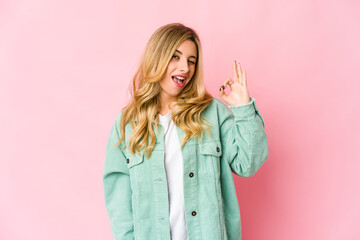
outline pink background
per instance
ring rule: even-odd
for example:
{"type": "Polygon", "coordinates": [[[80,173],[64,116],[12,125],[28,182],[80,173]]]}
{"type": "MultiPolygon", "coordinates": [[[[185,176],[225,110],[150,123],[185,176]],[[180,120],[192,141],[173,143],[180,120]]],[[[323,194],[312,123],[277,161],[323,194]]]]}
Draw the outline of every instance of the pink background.
{"type": "Polygon", "coordinates": [[[282,1],[176,1],[110,1],[61,0],[56,1],[36,0],[31,1],[3,0],[0,4],[0,112],[1,119],[0,171],[0,239],[11,240],[34,239],[38,240],[113,239],[104,203],[102,176],[106,143],[115,117],[130,96],[126,90],[149,37],[158,27],[171,22],[182,22],[198,31],[203,45],[206,88],[217,98],[219,87],[227,77],[232,77],[231,62],[236,59],[247,70],[249,94],[256,99],[258,108],[264,119],[269,142],[269,159],[252,178],[235,177],[242,219],[243,240],[360,239],[360,175],[359,79],[360,1],[316,1],[312,0],[282,1]]]}

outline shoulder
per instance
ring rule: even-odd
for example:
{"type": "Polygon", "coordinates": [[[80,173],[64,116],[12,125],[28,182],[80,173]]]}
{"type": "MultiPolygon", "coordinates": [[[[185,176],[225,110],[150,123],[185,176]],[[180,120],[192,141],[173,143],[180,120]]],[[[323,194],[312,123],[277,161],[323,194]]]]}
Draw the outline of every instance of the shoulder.
{"type": "Polygon", "coordinates": [[[121,111],[117,113],[115,120],[116,122],[120,122],[121,117],[123,110],[121,110],[121,111]]]}
{"type": "Polygon", "coordinates": [[[231,113],[231,110],[229,108],[223,101],[216,97],[212,97],[212,101],[211,102],[207,108],[207,111],[211,112],[215,112],[221,115],[222,114],[227,114],[231,113]]]}
{"type": "Polygon", "coordinates": [[[120,124],[122,114],[124,110],[125,109],[121,109],[120,111],[116,113],[115,118],[115,124],[119,126],[120,124]]]}
{"type": "Polygon", "coordinates": [[[232,116],[232,112],[229,108],[223,101],[216,97],[213,97],[210,103],[202,113],[203,116],[207,119],[214,124],[218,125],[220,124],[225,120],[232,116]]]}
{"type": "Polygon", "coordinates": [[[221,100],[215,97],[213,97],[211,104],[213,104],[215,107],[220,108],[228,108],[226,104],[221,100]]]}
{"type": "Polygon", "coordinates": [[[118,135],[119,135],[120,128],[120,124],[122,112],[122,109],[120,112],[116,113],[115,118],[115,120],[113,120],[112,125],[113,123],[112,128],[112,133],[118,135]]]}

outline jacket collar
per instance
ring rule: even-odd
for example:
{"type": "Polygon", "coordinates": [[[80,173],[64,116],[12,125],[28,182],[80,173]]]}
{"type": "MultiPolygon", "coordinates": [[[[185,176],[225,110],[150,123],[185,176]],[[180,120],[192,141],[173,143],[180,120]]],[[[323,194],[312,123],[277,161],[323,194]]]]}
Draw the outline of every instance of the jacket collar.
{"type": "MultiPolygon", "coordinates": [[[[134,121],[137,122],[137,119],[135,114],[134,121]]],[[[155,119],[152,119],[152,122],[155,123],[155,119]]],[[[177,108],[178,106],[176,104],[174,108],[177,108]]]]}
{"type": "MultiPolygon", "coordinates": [[[[135,115],[134,120],[136,124],[137,122],[137,117],[135,115]]],[[[152,122],[155,123],[155,119],[153,119],[152,122]]]]}

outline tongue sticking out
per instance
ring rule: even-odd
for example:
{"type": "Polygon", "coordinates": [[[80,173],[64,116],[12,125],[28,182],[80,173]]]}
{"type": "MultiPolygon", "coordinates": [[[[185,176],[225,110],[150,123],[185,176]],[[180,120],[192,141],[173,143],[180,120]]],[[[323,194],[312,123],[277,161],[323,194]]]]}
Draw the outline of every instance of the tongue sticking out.
{"type": "Polygon", "coordinates": [[[183,80],[177,79],[176,77],[172,77],[173,80],[178,83],[181,84],[185,81],[183,80]]]}

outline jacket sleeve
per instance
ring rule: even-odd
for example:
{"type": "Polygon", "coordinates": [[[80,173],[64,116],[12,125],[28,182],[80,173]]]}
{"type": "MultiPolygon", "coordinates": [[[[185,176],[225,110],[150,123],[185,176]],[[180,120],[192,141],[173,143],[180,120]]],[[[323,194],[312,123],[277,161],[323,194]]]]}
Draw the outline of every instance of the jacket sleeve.
{"type": "Polygon", "coordinates": [[[232,172],[239,176],[248,177],[253,176],[262,165],[268,159],[268,143],[265,131],[265,125],[262,117],[257,109],[255,99],[251,98],[251,103],[235,106],[229,106],[229,108],[223,103],[226,107],[221,108],[219,113],[221,119],[221,137],[224,157],[228,162],[231,168],[232,172]]]}
{"type": "Polygon", "coordinates": [[[111,129],[110,136],[107,143],[106,149],[105,164],[102,178],[105,198],[105,205],[109,217],[111,230],[115,240],[134,239],[133,232],[132,203],[132,193],[128,168],[126,162],[126,158],[124,154],[120,149],[123,147],[123,143],[114,147],[112,146],[119,141],[119,124],[120,114],[111,129]]]}

